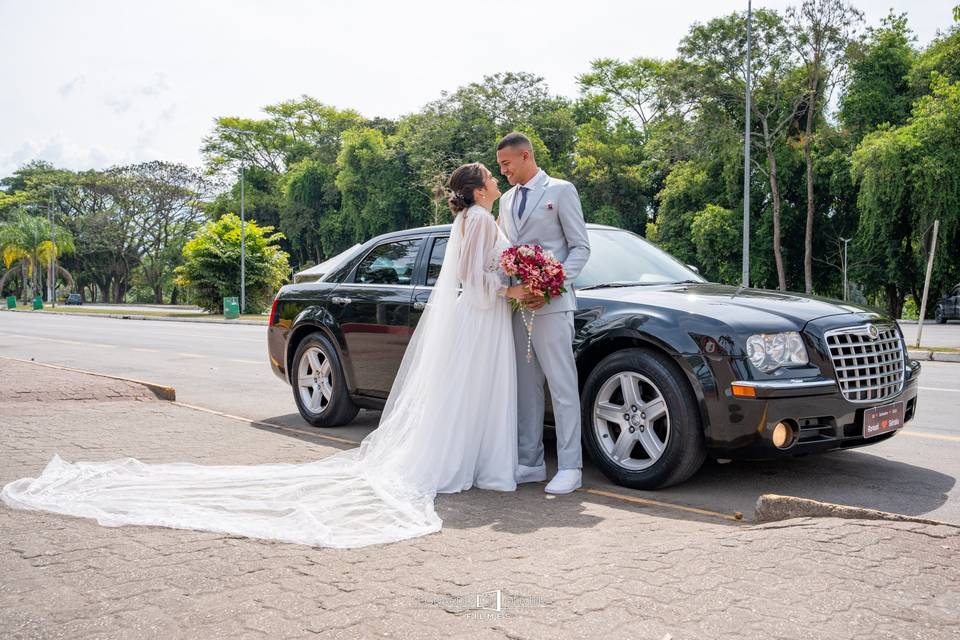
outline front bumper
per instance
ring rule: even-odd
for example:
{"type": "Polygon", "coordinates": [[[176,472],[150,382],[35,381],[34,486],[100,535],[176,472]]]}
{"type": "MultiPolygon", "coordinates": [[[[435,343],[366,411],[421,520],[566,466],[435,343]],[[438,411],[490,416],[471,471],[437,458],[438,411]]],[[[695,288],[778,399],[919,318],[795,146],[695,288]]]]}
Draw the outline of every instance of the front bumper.
{"type": "Polygon", "coordinates": [[[908,361],[903,388],[895,397],[872,403],[854,403],[845,399],[833,380],[826,378],[806,380],[802,383],[778,382],[739,382],[745,385],[755,387],[756,397],[735,397],[731,391],[733,381],[718,389],[719,401],[712,407],[710,424],[705,435],[710,456],[733,459],[766,459],[804,455],[810,453],[875,444],[894,436],[895,431],[868,438],[863,438],[863,414],[869,408],[904,401],[904,424],[912,419],[916,412],[920,367],[917,361],[908,361]],[[792,421],[799,429],[795,443],[787,449],[778,449],[772,442],[773,429],[779,421],[792,421]]]}

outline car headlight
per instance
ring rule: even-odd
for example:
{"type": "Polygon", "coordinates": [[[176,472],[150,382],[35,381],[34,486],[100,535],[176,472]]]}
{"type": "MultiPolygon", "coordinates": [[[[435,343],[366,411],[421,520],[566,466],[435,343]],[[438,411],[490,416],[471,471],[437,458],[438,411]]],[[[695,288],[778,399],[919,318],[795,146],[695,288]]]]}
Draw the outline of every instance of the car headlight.
{"type": "Polygon", "coordinates": [[[749,360],[756,368],[764,372],[770,372],[782,366],[798,364],[807,364],[809,360],[804,344],[798,332],[784,332],[773,334],[759,334],[751,335],[746,342],[747,354],[749,360]]]}

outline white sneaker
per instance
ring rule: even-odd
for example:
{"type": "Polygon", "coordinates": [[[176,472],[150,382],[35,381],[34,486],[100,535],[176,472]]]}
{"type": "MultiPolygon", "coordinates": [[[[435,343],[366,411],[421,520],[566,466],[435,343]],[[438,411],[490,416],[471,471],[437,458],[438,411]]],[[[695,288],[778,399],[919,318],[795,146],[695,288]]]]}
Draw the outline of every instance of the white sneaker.
{"type": "Polygon", "coordinates": [[[519,484],[533,482],[538,482],[546,480],[546,469],[545,464],[535,467],[518,464],[516,471],[516,482],[519,484]]]}
{"type": "Polygon", "coordinates": [[[581,486],[582,476],[580,469],[560,469],[557,473],[545,488],[545,492],[553,494],[564,494],[572,492],[581,486]]]}

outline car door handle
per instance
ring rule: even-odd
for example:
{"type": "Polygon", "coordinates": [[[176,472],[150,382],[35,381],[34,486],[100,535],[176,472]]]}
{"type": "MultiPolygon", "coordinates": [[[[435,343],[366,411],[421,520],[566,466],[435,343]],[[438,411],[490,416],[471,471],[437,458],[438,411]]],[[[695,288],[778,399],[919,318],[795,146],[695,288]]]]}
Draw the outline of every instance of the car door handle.
{"type": "Polygon", "coordinates": [[[425,309],[426,305],[425,303],[420,301],[416,301],[413,305],[413,309],[418,311],[423,310],[425,309]]]}
{"type": "Polygon", "coordinates": [[[353,301],[349,298],[341,297],[332,297],[331,302],[338,305],[348,305],[353,301]]]}

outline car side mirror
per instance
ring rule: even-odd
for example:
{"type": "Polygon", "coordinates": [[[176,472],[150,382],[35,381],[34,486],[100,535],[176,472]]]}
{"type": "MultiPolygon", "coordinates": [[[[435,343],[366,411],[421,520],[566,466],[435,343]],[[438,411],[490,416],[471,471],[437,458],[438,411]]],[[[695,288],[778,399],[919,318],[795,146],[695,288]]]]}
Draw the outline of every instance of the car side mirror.
{"type": "Polygon", "coordinates": [[[695,266],[687,264],[686,266],[698,274],[700,274],[700,273],[699,269],[695,266]]]}

